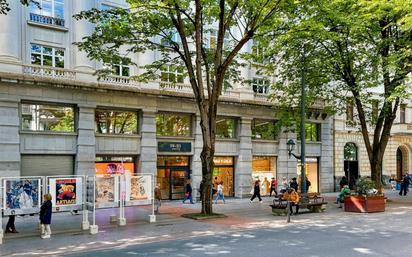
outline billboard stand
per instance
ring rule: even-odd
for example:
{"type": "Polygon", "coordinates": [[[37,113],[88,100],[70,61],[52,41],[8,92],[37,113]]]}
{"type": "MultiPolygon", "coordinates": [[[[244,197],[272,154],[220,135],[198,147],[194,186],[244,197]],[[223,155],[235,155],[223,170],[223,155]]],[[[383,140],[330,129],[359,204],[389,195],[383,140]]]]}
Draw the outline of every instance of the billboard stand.
{"type": "Polygon", "coordinates": [[[83,179],[86,182],[84,183],[83,184],[83,217],[82,226],[82,230],[89,230],[90,228],[90,223],[88,217],[87,200],[87,187],[86,176],[84,176],[83,179]]]}
{"type": "Polygon", "coordinates": [[[155,187],[155,183],[154,176],[152,173],[152,191],[151,189],[152,193],[152,213],[153,214],[149,215],[149,222],[151,223],[155,223],[156,221],[156,216],[154,212],[155,208],[155,192],[154,194],[155,187]]]}
{"type": "Polygon", "coordinates": [[[121,195],[120,203],[118,223],[119,226],[124,226],[126,225],[125,210],[126,192],[126,177],[125,175],[121,175],[120,177],[120,181],[121,187],[120,185],[121,192],[120,197],[121,195]]]}
{"type": "Polygon", "coordinates": [[[98,233],[98,225],[96,225],[96,201],[95,203],[96,195],[96,178],[97,177],[93,176],[93,196],[92,200],[93,212],[92,218],[93,216],[93,225],[90,225],[90,228],[89,233],[92,235],[94,235],[98,233]]]}

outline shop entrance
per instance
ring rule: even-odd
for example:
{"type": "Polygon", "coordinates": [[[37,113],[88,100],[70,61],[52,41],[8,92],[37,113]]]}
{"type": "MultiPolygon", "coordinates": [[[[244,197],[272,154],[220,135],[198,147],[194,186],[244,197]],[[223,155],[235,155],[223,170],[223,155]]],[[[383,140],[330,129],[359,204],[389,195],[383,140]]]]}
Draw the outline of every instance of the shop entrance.
{"type": "Polygon", "coordinates": [[[159,156],[157,162],[157,182],[160,186],[161,194],[162,199],[166,199],[175,200],[184,198],[185,188],[185,183],[190,177],[189,156],[159,156]]]}
{"type": "Polygon", "coordinates": [[[357,146],[353,143],[347,143],[344,147],[344,169],[345,175],[348,180],[348,182],[350,189],[354,189],[356,182],[359,177],[358,159],[356,158],[358,157],[357,150],[357,146]]]}
{"type": "Polygon", "coordinates": [[[217,187],[220,182],[223,182],[223,194],[226,196],[233,197],[234,195],[234,162],[233,157],[214,157],[213,182],[213,186],[217,191],[217,187]]]}

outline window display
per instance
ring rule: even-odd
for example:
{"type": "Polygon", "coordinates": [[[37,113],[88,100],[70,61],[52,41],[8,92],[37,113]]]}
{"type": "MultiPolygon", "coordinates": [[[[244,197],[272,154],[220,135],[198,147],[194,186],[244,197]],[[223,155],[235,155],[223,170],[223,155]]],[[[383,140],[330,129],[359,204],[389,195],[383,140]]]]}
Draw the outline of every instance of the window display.
{"type": "Polygon", "coordinates": [[[260,182],[261,190],[261,195],[269,195],[270,191],[270,184],[272,177],[276,178],[276,157],[264,156],[255,156],[253,157],[252,166],[252,173],[253,181],[252,183],[257,180],[261,181],[260,182]]]}
{"type": "Polygon", "coordinates": [[[134,175],[135,173],[135,157],[115,156],[98,156],[97,158],[96,156],[95,169],[95,174],[104,176],[105,175],[118,175],[125,174],[134,175]]]}
{"type": "Polygon", "coordinates": [[[222,182],[223,182],[223,194],[226,196],[234,196],[234,157],[214,157],[214,166],[212,178],[213,182],[213,186],[215,190],[217,190],[217,186],[222,182]]]}
{"type": "MultiPolygon", "coordinates": [[[[308,192],[319,192],[318,183],[318,167],[319,169],[318,162],[318,158],[306,158],[305,163],[305,174],[307,178],[310,182],[310,187],[308,188],[308,192]]],[[[300,161],[298,161],[297,168],[297,180],[299,184],[300,186],[301,184],[300,180],[301,181],[300,177],[301,171],[301,166],[300,161]]],[[[299,186],[299,190],[300,192],[300,188],[299,186]]]]}

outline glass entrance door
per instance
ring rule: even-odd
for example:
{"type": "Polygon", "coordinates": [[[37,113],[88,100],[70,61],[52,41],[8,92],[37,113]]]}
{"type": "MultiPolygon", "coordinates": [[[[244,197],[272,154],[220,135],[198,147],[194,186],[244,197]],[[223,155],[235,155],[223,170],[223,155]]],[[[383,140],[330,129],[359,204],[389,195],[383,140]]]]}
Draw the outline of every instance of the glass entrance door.
{"type": "Polygon", "coordinates": [[[188,171],[184,168],[178,167],[173,167],[171,168],[170,177],[170,182],[171,180],[170,187],[170,199],[174,200],[178,199],[182,199],[184,198],[185,188],[185,183],[188,177],[187,175],[188,171]]]}

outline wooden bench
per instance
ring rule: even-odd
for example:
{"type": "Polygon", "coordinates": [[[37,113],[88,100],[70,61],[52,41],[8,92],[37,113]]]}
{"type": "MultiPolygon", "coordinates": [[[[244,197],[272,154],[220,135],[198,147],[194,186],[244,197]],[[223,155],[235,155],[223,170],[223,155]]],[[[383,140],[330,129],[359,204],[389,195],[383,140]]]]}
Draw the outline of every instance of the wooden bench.
{"type": "MultiPolygon", "coordinates": [[[[326,203],[323,197],[316,193],[310,193],[308,194],[309,202],[299,202],[298,207],[299,205],[299,209],[308,209],[310,213],[311,212],[317,213],[325,211],[325,207],[326,203]]],[[[272,208],[272,213],[275,215],[283,216],[281,215],[287,215],[287,201],[282,199],[280,195],[279,197],[275,197],[275,198],[272,205],[270,205],[272,208]]]]}

